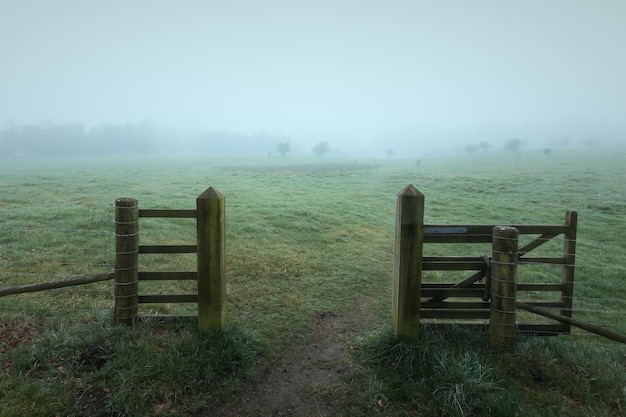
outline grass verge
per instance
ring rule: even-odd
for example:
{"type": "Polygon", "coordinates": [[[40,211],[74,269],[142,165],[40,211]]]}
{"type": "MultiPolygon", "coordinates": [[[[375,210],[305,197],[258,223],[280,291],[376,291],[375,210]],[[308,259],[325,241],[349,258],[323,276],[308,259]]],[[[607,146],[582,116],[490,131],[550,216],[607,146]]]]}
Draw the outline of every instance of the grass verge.
{"type": "Polygon", "coordinates": [[[492,352],[487,345],[487,334],[452,326],[445,330],[424,328],[419,342],[413,342],[393,336],[387,330],[377,331],[358,340],[354,347],[354,372],[346,377],[345,384],[325,393],[328,399],[342,400],[343,415],[366,415],[411,416],[623,416],[626,396],[625,350],[604,350],[588,344],[580,345],[564,337],[524,337],[519,340],[515,352],[508,354],[492,352]]]}
{"type": "MultiPolygon", "coordinates": [[[[256,375],[256,364],[265,351],[260,339],[249,336],[254,333],[232,324],[225,332],[215,335],[199,335],[188,322],[163,324],[150,320],[133,327],[111,327],[109,318],[71,325],[64,321],[39,321],[39,329],[29,335],[22,333],[20,344],[4,353],[2,359],[3,371],[0,380],[0,393],[3,406],[0,415],[7,416],[27,415],[36,416],[96,416],[193,415],[199,412],[208,413],[219,408],[225,402],[238,400],[243,383],[253,381],[256,375]]],[[[13,325],[15,336],[23,322],[5,323],[5,333],[13,325]]]]}

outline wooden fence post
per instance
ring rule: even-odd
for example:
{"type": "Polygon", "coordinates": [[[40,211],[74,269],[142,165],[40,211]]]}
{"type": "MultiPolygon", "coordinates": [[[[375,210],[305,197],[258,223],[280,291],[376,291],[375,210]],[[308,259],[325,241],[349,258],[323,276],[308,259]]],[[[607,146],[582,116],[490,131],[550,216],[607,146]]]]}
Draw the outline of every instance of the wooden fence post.
{"type": "MultiPolygon", "coordinates": [[[[561,296],[561,300],[565,307],[561,311],[561,315],[572,318],[573,296],[574,286],[575,264],[576,241],[577,233],[577,212],[568,210],[566,213],[565,223],[568,225],[569,229],[564,235],[564,246],[563,255],[565,262],[562,268],[562,283],[564,286],[561,296]]],[[[564,333],[571,333],[571,324],[565,323],[566,329],[564,333]]]]}
{"type": "Polygon", "coordinates": [[[394,257],[392,299],[392,325],[394,334],[404,336],[415,339],[419,338],[420,324],[421,284],[423,245],[424,195],[417,190],[413,185],[409,185],[397,195],[396,212],[395,247],[394,257]]]}
{"type": "Polygon", "coordinates": [[[113,321],[117,324],[133,324],[136,320],[138,309],[138,243],[139,239],[138,216],[138,200],[130,198],[120,198],[115,201],[115,227],[116,243],[115,270],[115,287],[114,291],[115,301],[113,321]]]}
{"type": "Polygon", "coordinates": [[[211,186],[196,199],[197,207],[197,260],[198,300],[198,328],[200,332],[221,331],[226,327],[226,286],[225,263],[225,197],[211,186]]]}
{"type": "Polygon", "coordinates": [[[511,350],[515,347],[516,335],[516,289],[517,267],[519,255],[518,250],[518,244],[519,230],[513,227],[495,226],[493,230],[493,243],[491,269],[491,304],[489,330],[489,343],[492,348],[500,350],[511,350]]]}

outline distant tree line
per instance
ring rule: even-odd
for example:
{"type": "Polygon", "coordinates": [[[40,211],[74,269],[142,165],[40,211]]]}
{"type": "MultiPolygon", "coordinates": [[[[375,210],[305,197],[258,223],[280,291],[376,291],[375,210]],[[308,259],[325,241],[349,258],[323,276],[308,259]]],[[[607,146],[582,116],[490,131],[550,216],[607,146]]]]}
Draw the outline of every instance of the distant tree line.
{"type": "Polygon", "coordinates": [[[152,151],[153,139],[156,130],[145,124],[128,124],[124,125],[104,124],[86,130],[82,124],[55,124],[51,122],[43,122],[36,124],[18,125],[10,124],[0,131],[0,156],[24,155],[29,156],[62,156],[95,154],[93,155],[135,153],[148,153],[152,151]]]}
{"type": "Polygon", "coordinates": [[[47,121],[35,124],[18,125],[14,123],[7,123],[0,131],[0,158],[16,156],[38,156],[126,155],[156,154],[163,153],[238,154],[265,153],[278,140],[285,140],[282,136],[263,133],[251,135],[218,131],[209,131],[201,130],[183,134],[172,131],[164,131],[149,123],[131,123],[123,124],[105,123],[89,128],[77,123],[59,124],[47,121]]]}

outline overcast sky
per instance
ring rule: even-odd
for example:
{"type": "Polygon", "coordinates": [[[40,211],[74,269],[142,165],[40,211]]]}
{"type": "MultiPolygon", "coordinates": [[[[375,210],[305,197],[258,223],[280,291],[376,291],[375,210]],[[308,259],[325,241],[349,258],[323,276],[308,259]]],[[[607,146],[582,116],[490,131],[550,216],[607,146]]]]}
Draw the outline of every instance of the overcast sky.
{"type": "Polygon", "coordinates": [[[626,111],[626,0],[453,1],[285,0],[172,1],[2,0],[0,7],[0,122],[30,123],[48,119],[61,123],[78,122],[88,126],[105,122],[119,123],[149,121],[178,129],[201,128],[253,133],[262,131],[297,136],[341,136],[364,139],[392,133],[400,136],[423,130],[449,135],[466,133],[477,138],[495,129],[529,135],[540,126],[551,126],[551,134],[566,136],[597,128],[600,135],[623,134],[626,111]]]}

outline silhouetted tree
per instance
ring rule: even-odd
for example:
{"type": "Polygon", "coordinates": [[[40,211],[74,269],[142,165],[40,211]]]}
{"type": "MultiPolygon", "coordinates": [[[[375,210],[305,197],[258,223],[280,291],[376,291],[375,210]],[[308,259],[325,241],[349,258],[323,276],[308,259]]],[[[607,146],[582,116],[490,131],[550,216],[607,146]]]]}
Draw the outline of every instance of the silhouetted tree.
{"type": "Polygon", "coordinates": [[[484,153],[488,150],[489,146],[489,142],[485,141],[482,141],[477,145],[483,152],[484,153]]]}
{"type": "Polygon", "coordinates": [[[291,151],[291,148],[289,142],[284,141],[286,142],[281,142],[277,145],[276,149],[278,153],[280,153],[283,158],[286,154],[286,153],[291,151]]]}
{"type": "Polygon", "coordinates": [[[394,156],[395,156],[395,152],[393,148],[390,147],[385,150],[385,152],[387,157],[390,158],[394,156]]]}
{"type": "Polygon", "coordinates": [[[521,140],[515,138],[509,140],[505,143],[504,148],[505,150],[513,152],[517,152],[520,148],[522,144],[521,140]]]}
{"type": "Polygon", "coordinates": [[[545,155],[549,155],[552,151],[552,149],[550,148],[545,148],[543,151],[543,152],[545,155]]]}
{"type": "Polygon", "coordinates": [[[329,152],[330,152],[330,146],[328,142],[324,141],[320,142],[314,146],[312,150],[316,155],[320,157],[329,152]]]}

